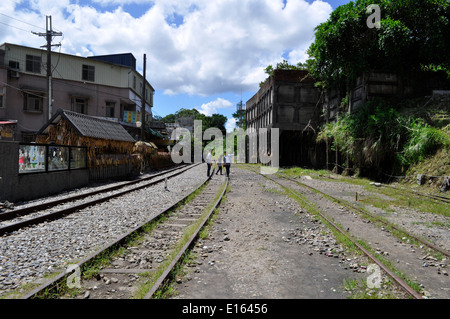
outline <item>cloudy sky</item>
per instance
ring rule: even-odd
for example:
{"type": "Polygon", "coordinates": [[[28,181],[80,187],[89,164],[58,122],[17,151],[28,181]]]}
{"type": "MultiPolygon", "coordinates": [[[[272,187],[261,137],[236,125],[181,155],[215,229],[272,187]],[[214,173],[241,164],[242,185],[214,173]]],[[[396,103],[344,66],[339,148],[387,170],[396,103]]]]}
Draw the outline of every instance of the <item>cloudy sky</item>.
{"type": "Polygon", "coordinates": [[[137,58],[138,69],[142,74],[143,54],[147,57],[147,79],[156,90],[153,110],[155,115],[165,116],[181,108],[196,109],[208,115],[219,112],[230,119],[229,126],[233,127],[232,114],[241,98],[244,103],[257,92],[259,83],[265,79],[264,68],[270,64],[275,65],[285,59],[294,64],[307,58],[305,52],[313,40],[315,26],[327,20],[333,9],[349,0],[322,1],[306,0],[126,0],[1,0],[0,5],[0,43],[6,42],[39,48],[45,40],[31,32],[45,32],[46,16],[52,16],[53,29],[62,32],[63,36],[54,38],[54,43],[61,42],[60,52],[85,56],[131,52],[137,58]]]}

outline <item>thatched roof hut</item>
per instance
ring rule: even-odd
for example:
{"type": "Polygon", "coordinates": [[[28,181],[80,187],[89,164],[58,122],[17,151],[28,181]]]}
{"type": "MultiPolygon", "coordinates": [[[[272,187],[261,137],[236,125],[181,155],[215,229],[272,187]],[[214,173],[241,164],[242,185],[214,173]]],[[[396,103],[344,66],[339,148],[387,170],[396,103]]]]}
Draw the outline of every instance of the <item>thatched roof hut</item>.
{"type": "Polygon", "coordinates": [[[54,143],[60,145],[83,146],[88,147],[88,159],[89,167],[96,167],[125,164],[141,165],[135,162],[137,157],[131,156],[135,143],[135,139],[124,129],[120,123],[101,118],[95,117],[73,112],[67,110],[59,109],[45,125],[37,132],[36,142],[45,144],[54,143]]]}

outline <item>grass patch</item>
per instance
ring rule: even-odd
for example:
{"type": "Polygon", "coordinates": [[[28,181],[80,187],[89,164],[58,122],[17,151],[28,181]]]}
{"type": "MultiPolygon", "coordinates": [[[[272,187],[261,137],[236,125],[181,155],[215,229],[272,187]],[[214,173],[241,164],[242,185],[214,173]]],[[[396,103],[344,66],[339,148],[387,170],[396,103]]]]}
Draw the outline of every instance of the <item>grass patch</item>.
{"type": "Polygon", "coordinates": [[[420,212],[436,214],[450,217],[450,211],[448,208],[448,203],[444,203],[412,194],[412,187],[405,189],[397,189],[389,187],[374,187],[371,180],[364,178],[340,176],[331,177],[334,175],[330,172],[325,170],[317,170],[305,169],[297,167],[292,167],[294,168],[280,169],[279,174],[286,177],[295,178],[303,175],[307,175],[313,178],[325,180],[340,183],[346,183],[361,186],[369,192],[386,196],[392,199],[388,201],[375,195],[364,197],[364,203],[371,205],[389,212],[395,211],[395,206],[409,208],[413,208],[420,212]]]}
{"type": "MultiPolygon", "coordinates": [[[[181,238],[168,257],[155,272],[150,273],[146,275],[146,281],[140,288],[136,295],[137,300],[143,298],[146,294],[154,285],[158,279],[193,235],[204,219],[214,206],[214,205],[219,198],[223,191],[225,186],[222,186],[217,193],[213,201],[204,209],[202,214],[198,221],[188,227],[181,238]]],[[[170,287],[172,281],[182,269],[184,264],[189,256],[189,248],[182,256],[180,260],[172,270],[168,276],[168,278],[164,284],[156,291],[152,297],[152,299],[157,299],[166,298],[174,293],[170,287]]],[[[216,210],[214,210],[212,214],[214,214],[216,210]]],[[[205,236],[204,232],[203,236],[205,236]]]]}

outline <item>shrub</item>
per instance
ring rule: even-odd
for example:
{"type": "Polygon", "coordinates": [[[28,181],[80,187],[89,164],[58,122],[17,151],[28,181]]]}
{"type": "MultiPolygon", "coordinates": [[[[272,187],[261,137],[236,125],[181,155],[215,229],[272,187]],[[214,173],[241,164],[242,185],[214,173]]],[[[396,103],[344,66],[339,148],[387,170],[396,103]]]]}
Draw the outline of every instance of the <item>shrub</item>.
{"type": "Polygon", "coordinates": [[[441,147],[450,147],[450,137],[442,131],[427,124],[421,118],[405,117],[401,116],[395,108],[383,101],[370,101],[351,114],[345,114],[336,122],[325,125],[318,136],[317,141],[323,141],[327,139],[332,142],[332,150],[338,150],[341,154],[345,155],[359,168],[374,168],[380,172],[396,169],[402,167],[406,168],[421,161],[431,155],[441,147]]]}

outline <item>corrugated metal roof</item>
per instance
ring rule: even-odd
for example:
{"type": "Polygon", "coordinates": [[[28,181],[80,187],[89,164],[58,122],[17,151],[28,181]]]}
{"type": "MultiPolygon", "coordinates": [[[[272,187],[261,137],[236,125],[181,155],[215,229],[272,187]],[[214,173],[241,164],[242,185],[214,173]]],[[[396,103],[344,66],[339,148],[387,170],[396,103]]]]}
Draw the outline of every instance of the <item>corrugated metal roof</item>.
{"type": "Polygon", "coordinates": [[[124,129],[120,123],[86,115],[66,110],[59,109],[49,121],[38,133],[38,135],[46,132],[49,125],[53,123],[57,123],[62,117],[82,136],[110,140],[133,142],[136,140],[124,129]]]}

